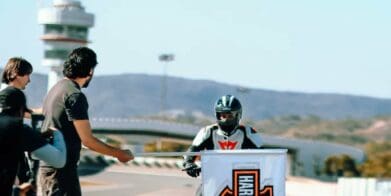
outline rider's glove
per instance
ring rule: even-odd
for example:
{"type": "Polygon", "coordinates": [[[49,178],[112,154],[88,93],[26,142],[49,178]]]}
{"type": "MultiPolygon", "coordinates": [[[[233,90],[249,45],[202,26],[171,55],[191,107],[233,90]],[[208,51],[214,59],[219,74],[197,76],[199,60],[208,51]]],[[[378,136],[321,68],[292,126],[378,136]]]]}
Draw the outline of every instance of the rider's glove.
{"type": "Polygon", "coordinates": [[[201,168],[197,165],[194,163],[186,163],[185,162],[183,171],[186,171],[187,174],[192,177],[198,177],[201,171],[201,168]]]}

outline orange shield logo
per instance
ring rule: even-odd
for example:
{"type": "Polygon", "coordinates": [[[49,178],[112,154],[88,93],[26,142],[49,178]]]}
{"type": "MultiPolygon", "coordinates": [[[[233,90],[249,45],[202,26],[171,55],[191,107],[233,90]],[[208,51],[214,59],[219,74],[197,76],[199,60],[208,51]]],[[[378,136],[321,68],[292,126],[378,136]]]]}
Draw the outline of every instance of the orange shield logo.
{"type": "Polygon", "coordinates": [[[233,170],[233,181],[232,179],[233,185],[232,184],[233,189],[232,190],[227,186],[223,189],[219,195],[220,196],[273,196],[273,186],[268,185],[266,186],[261,190],[260,189],[261,185],[260,184],[260,173],[259,169],[250,170],[248,169],[236,169],[238,170],[233,170]]]}

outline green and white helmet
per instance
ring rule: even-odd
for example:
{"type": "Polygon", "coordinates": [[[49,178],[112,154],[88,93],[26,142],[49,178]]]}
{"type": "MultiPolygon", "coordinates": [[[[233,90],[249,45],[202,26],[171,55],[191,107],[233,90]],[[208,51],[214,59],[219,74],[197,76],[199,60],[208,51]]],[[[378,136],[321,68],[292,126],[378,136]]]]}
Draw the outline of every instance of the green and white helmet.
{"type": "Polygon", "coordinates": [[[228,133],[232,132],[234,130],[238,127],[242,114],[242,106],[240,102],[237,98],[232,95],[224,95],[217,100],[215,104],[215,113],[217,121],[217,123],[222,130],[228,133]],[[222,118],[223,114],[227,114],[232,117],[230,118],[222,118]]]}

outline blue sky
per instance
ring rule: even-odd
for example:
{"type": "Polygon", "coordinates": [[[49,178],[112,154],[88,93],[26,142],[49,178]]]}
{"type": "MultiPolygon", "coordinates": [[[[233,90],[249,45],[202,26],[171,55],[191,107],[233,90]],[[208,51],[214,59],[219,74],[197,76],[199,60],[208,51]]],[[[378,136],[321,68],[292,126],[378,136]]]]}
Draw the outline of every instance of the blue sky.
{"type": "MultiPolygon", "coordinates": [[[[195,79],[204,79],[254,88],[315,93],[338,93],[387,98],[391,98],[391,24],[391,0],[347,0],[343,1],[331,0],[323,1],[303,0],[287,1],[247,0],[243,1],[233,0],[117,0],[110,1],[92,0],[81,0],[87,11],[95,14],[96,24],[91,30],[89,38],[92,42],[89,46],[97,52],[99,64],[96,73],[100,75],[130,73],[163,74],[163,64],[157,60],[160,53],[175,53],[175,61],[168,64],[167,75],[195,79]]],[[[10,56],[23,56],[31,62],[37,72],[46,73],[48,69],[40,65],[43,54],[43,45],[39,38],[43,28],[37,24],[37,12],[40,5],[50,4],[50,1],[16,1],[9,0],[0,2],[0,63],[2,67],[10,56]]]]}

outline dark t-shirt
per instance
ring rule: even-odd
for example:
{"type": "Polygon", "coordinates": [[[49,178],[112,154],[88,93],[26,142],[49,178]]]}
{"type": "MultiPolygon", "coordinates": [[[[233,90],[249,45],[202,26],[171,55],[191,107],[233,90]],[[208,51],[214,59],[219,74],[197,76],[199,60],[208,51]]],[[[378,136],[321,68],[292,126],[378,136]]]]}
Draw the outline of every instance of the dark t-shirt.
{"type": "Polygon", "coordinates": [[[1,159],[0,164],[0,191],[1,195],[10,195],[17,171],[19,164],[20,157],[23,156],[23,152],[25,151],[32,152],[48,143],[41,137],[40,133],[33,131],[29,126],[23,126],[23,122],[21,118],[11,117],[0,113],[0,155],[1,159]]]}
{"type": "Polygon", "coordinates": [[[88,120],[88,103],[85,95],[82,93],[78,84],[71,80],[67,79],[63,79],[53,86],[46,97],[43,106],[43,111],[45,118],[42,127],[41,131],[44,132],[50,127],[58,128],[63,134],[66,145],[67,151],[67,159],[66,166],[75,166],[80,158],[81,142],[80,138],[74,126],[73,121],[76,120],[88,120]]]}

